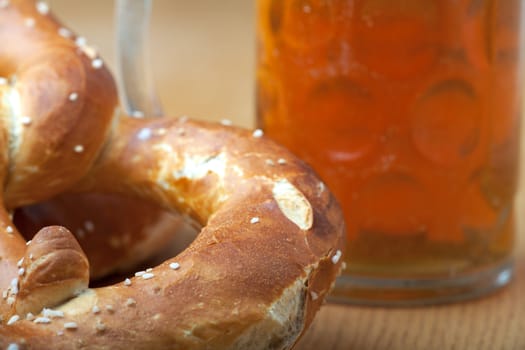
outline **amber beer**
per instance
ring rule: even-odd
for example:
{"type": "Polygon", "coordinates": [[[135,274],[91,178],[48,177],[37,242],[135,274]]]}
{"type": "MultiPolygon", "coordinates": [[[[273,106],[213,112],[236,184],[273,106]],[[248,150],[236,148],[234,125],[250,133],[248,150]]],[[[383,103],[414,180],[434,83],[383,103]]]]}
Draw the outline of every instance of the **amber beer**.
{"type": "Polygon", "coordinates": [[[257,104],[258,123],[266,132],[312,165],[336,195],[344,209],[348,232],[345,259],[347,267],[333,294],[335,300],[369,303],[422,303],[447,301],[480,295],[507,283],[512,275],[511,258],[515,234],[513,206],[517,182],[520,119],[522,104],[522,0],[258,0],[258,37],[257,104]]]}

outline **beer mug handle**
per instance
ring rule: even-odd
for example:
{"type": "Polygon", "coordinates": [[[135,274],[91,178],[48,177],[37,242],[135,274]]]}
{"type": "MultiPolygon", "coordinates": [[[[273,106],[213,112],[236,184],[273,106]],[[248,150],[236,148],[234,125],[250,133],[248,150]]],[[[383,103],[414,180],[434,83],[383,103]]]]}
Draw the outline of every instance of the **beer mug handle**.
{"type": "Polygon", "coordinates": [[[121,104],[128,115],[136,117],[162,116],[162,107],[156,91],[151,70],[149,44],[149,29],[152,4],[152,0],[116,0],[115,4],[116,40],[116,74],[121,104]]]}

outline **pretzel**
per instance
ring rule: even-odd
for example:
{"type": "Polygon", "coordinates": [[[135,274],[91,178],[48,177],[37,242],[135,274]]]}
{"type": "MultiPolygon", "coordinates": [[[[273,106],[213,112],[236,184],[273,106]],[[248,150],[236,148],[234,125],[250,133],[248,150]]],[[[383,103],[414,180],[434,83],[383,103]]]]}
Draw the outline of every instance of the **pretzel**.
{"type": "Polygon", "coordinates": [[[191,238],[196,229],[186,224],[179,215],[165,211],[153,204],[134,197],[99,193],[67,193],[55,197],[48,201],[18,208],[14,211],[13,222],[26,240],[31,240],[41,228],[53,225],[60,225],[68,228],[75,236],[89,261],[90,279],[97,284],[128,274],[147,263],[156,261],[174,251],[180,251],[182,246],[191,238]]]}
{"type": "Polygon", "coordinates": [[[0,206],[0,279],[1,301],[0,348],[15,349],[286,349],[293,347],[318,310],[341,268],[344,225],[340,208],[330,192],[307,165],[265,137],[259,129],[252,132],[235,127],[176,118],[134,119],[116,112],[117,94],[113,80],[100,58],[80,40],[52,18],[45,3],[26,0],[0,1],[0,75],[7,77],[0,84],[1,107],[0,159],[5,208],[0,206]],[[190,217],[203,227],[195,240],[180,254],[118,283],[100,288],[89,288],[89,261],[74,237],[65,227],[49,226],[40,231],[27,243],[10,221],[9,210],[48,199],[64,192],[87,193],[109,193],[136,197],[190,217]]]}

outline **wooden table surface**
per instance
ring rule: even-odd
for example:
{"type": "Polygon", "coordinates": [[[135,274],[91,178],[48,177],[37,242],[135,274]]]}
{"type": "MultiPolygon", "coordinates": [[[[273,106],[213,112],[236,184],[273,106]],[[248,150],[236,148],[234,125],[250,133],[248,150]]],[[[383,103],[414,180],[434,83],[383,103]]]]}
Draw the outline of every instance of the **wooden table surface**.
{"type": "MultiPolygon", "coordinates": [[[[155,0],[151,33],[151,48],[153,72],[166,115],[187,115],[194,118],[216,120],[227,118],[242,126],[250,127],[254,125],[253,109],[254,45],[254,2],[246,0],[155,0]]],[[[500,349],[525,349],[525,243],[518,238],[516,257],[516,277],[510,286],[495,294],[479,300],[443,306],[412,308],[382,308],[327,304],[323,308],[297,348],[301,350],[326,349],[338,350],[453,349],[493,350],[500,349]]],[[[112,68],[114,59],[112,30],[113,2],[105,0],[76,1],[52,0],[51,5],[67,24],[88,38],[89,43],[97,46],[112,68]]],[[[524,213],[524,196],[521,192],[518,199],[518,213],[524,213]]],[[[523,232],[524,226],[519,214],[518,233],[523,232]]]]}

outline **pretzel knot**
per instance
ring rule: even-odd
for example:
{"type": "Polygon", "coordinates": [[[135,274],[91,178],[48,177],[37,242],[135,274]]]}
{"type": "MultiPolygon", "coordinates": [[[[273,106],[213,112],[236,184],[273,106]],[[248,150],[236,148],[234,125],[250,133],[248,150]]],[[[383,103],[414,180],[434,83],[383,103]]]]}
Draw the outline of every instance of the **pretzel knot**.
{"type": "Polygon", "coordinates": [[[137,119],[121,115],[117,110],[117,93],[112,77],[94,50],[52,18],[46,3],[27,0],[2,0],[0,6],[0,77],[0,121],[3,125],[0,134],[0,175],[3,186],[3,204],[0,210],[0,315],[0,349],[69,349],[73,348],[148,349],[290,349],[311,322],[340,269],[344,227],[341,211],[332,195],[307,165],[257,131],[251,132],[234,127],[174,118],[137,119]],[[168,210],[186,213],[203,227],[190,246],[173,258],[113,285],[89,289],[89,261],[74,236],[65,228],[58,226],[45,227],[26,243],[10,220],[9,210],[48,199],[63,192],[110,193],[132,196],[155,203],[168,210]]]}

